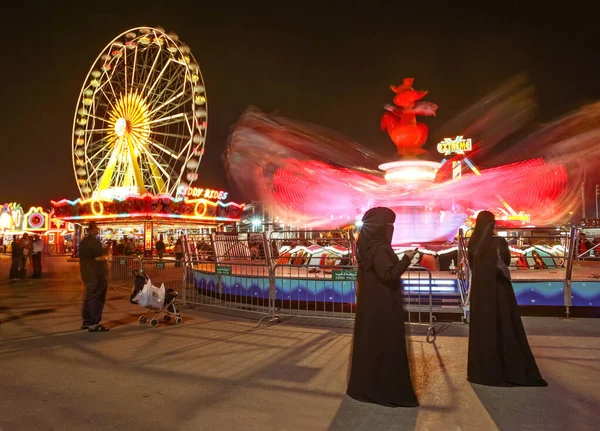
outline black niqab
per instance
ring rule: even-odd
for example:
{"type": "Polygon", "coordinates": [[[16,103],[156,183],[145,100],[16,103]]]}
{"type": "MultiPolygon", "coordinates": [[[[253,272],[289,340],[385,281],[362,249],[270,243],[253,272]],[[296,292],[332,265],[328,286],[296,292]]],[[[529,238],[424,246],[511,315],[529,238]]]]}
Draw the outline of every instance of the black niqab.
{"type": "Polygon", "coordinates": [[[357,246],[358,264],[358,295],[350,373],[347,394],[358,401],[368,402],[390,407],[417,407],[418,402],[413,389],[409,367],[405,336],[403,303],[400,277],[410,264],[410,260],[406,256],[399,260],[391,246],[395,214],[389,208],[372,208],[365,213],[357,246]]]}
{"type": "Polygon", "coordinates": [[[492,386],[547,386],[540,373],[528,343],[525,331],[519,313],[514,291],[510,280],[506,279],[497,268],[499,254],[505,264],[509,265],[511,260],[510,251],[505,239],[493,236],[495,221],[492,213],[485,211],[478,215],[474,232],[469,243],[468,252],[469,261],[472,271],[470,298],[470,317],[467,378],[470,382],[492,386]]]}

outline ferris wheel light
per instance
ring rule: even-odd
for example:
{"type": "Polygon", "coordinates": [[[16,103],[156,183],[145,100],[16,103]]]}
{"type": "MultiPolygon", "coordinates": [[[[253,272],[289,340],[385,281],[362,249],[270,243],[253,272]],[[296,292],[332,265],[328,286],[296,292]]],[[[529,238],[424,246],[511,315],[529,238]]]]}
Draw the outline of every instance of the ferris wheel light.
{"type": "Polygon", "coordinates": [[[82,102],[84,106],[91,106],[93,104],[93,100],[89,98],[84,98],[82,102]]]}
{"type": "Polygon", "coordinates": [[[186,54],[190,53],[190,49],[189,46],[185,45],[181,45],[180,48],[181,52],[185,54],[186,54]]]}
{"type": "Polygon", "coordinates": [[[134,39],[132,38],[136,37],[136,33],[134,32],[129,32],[124,36],[129,39],[134,39]]]}
{"type": "Polygon", "coordinates": [[[173,41],[177,41],[179,40],[179,36],[175,33],[174,32],[170,32],[168,35],[168,37],[172,39],[173,41]]]}
{"type": "Polygon", "coordinates": [[[75,152],[76,155],[80,157],[84,156],[85,155],[85,151],[84,153],[83,149],[77,149],[75,152]]]}
{"type": "Polygon", "coordinates": [[[84,93],[87,96],[92,96],[93,94],[93,90],[89,89],[86,89],[84,93]]]}
{"type": "Polygon", "coordinates": [[[85,130],[80,129],[76,129],[75,131],[75,135],[78,136],[83,136],[85,132],[83,131],[85,130]]]}
{"type": "Polygon", "coordinates": [[[143,27],[138,29],[141,34],[146,34],[150,33],[151,29],[146,27],[143,27]]]}
{"type": "Polygon", "coordinates": [[[77,174],[80,176],[84,176],[86,173],[86,171],[82,168],[81,168],[77,170],[77,174]]]}
{"type": "Polygon", "coordinates": [[[97,70],[95,70],[91,72],[91,76],[95,78],[97,78],[101,76],[101,72],[97,70]]]}
{"type": "Polygon", "coordinates": [[[201,109],[203,108],[196,110],[196,117],[200,118],[201,117],[205,117],[207,113],[206,109],[201,109]]]}
{"type": "Polygon", "coordinates": [[[143,37],[138,41],[143,45],[149,45],[151,43],[151,39],[148,37],[143,37]]]}
{"type": "Polygon", "coordinates": [[[194,88],[194,92],[198,93],[201,92],[205,92],[205,87],[202,85],[195,85],[194,88]]]}

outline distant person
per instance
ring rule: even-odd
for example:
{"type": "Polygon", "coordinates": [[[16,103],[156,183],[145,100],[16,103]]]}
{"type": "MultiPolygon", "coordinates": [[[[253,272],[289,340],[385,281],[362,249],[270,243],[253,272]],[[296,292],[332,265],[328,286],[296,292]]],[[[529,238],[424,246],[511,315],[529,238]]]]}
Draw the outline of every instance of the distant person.
{"type": "Polygon", "coordinates": [[[12,263],[10,270],[10,279],[15,281],[22,278],[21,270],[22,260],[22,250],[17,236],[13,236],[13,240],[11,245],[11,249],[12,263]]]}
{"type": "Polygon", "coordinates": [[[156,250],[160,261],[162,262],[166,247],[162,235],[160,235],[158,240],[155,245],[156,250]]]}
{"type": "Polygon", "coordinates": [[[417,407],[419,403],[414,392],[410,374],[405,334],[403,300],[400,277],[406,270],[416,254],[416,250],[405,252],[402,261],[398,259],[391,246],[396,214],[388,208],[379,207],[368,210],[362,219],[363,223],[357,245],[358,271],[358,289],[357,306],[349,380],[347,394],[354,399],[389,407],[417,407]]]}
{"type": "Polygon", "coordinates": [[[128,238],[130,239],[126,242],[125,249],[125,253],[123,253],[127,256],[130,256],[134,254],[135,254],[135,246],[134,242],[132,238],[128,238]]]}
{"type": "Polygon", "coordinates": [[[39,235],[35,235],[32,247],[32,253],[31,257],[33,269],[33,273],[32,278],[40,278],[42,271],[42,254],[44,246],[44,242],[39,235]]]}
{"type": "Polygon", "coordinates": [[[32,242],[28,234],[24,233],[20,241],[21,251],[22,249],[21,264],[20,269],[21,277],[25,279],[26,273],[27,264],[31,257],[32,249],[32,242]]]}
{"type": "Polygon", "coordinates": [[[470,382],[490,386],[547,386],[547,382],[542,378],[529,345],[519,312],[515,295],[507,269],[511,259],[510,252],[506,240],[500,237],[494,236],[495,218],[491,212],[483,211],[477,216],[476,225],[468,246],[468,257],[472,272],[469,335],[467,377],[470,382]]]}
{"type": "Polygon", "coordinates": [[[183,244],[181,238],[178,238],[175,244],[174,248],[174,252],[176,259],[176,267],[180,267],[182,259],[183,259],[184,251],[183,244]]]}
{"type": "Polygon", "coordinates": [[[109,329],[100,324],[105,303],[107,290],[107,257],[101,242],[97,237],[98,233],[98,229],[95,222],[91,222],[88,227],[88,235],[79,243],[80,271],[85,288],[82,312],[82,324],[81,329],[91,332],[107,332],[109,329]]]}

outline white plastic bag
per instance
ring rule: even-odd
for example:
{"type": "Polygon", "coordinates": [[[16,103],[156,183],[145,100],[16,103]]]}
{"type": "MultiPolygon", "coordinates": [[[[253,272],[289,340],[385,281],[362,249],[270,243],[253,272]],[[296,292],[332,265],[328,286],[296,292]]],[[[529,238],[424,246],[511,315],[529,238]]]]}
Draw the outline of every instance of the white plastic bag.
{"type": "Polygon", "coordinates": [[[166,294],[165,288],[163,283],[160,287],[153,286],[151,280],[148,278],[141,292],[136,296],[135,300],[137,300],[139,305],[143,307],[148,309],[159,310],[163,308],[166,294]]]}

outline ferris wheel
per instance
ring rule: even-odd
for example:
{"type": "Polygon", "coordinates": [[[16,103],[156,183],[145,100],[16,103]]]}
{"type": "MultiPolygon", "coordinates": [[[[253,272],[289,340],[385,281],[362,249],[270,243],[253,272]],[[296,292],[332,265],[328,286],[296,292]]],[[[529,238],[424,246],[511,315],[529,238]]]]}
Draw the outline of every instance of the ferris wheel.
{"type": "Polygon", "coordinates": [[[182,43],[175,33],[166,33],[162,28],[139,27],[129,30],[116,37],[102,50],[89,71],[80,93],[74,117],[72,148],[73,166],[81,196],[85,198],[108,196],[117,197],[132,193],[170,194],[174,195],[178,186],[187,185],[197,179],[197,171],[203,154],[207,128],[207,98],[201,71],[188,46],[182,43]]]}

